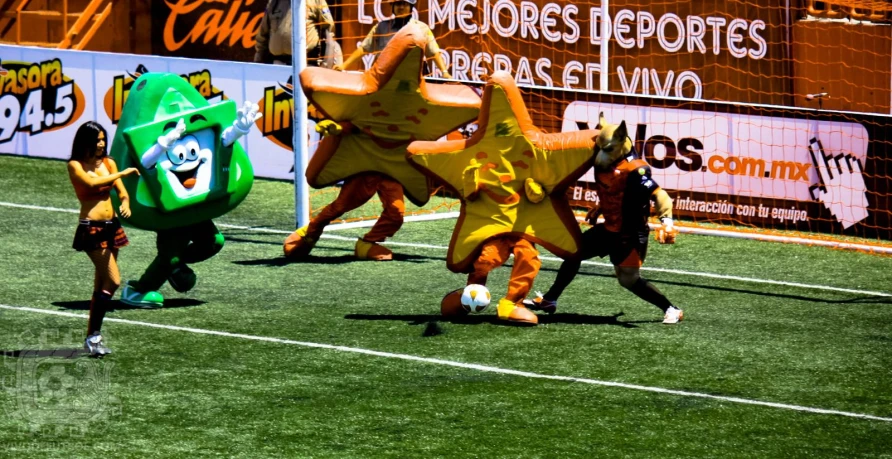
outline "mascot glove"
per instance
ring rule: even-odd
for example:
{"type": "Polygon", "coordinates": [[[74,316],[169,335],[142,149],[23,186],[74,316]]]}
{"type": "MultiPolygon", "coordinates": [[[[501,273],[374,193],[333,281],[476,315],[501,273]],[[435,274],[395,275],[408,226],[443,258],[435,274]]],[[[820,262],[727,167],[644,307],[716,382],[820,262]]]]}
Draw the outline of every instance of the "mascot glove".
{"type": "Polygon", "coordinates": [[[242,135],[246,135],[250,129],[263,115],[263,114],[259,112],[259,106],[249,101],[246,100],[242,108],[238,109],[236,118],[232,126],[242,135]]]}
{"type": "Polygon", "coordinates": [[[317,123],[315,128],[316,132],[320,134],[325,137],[333,135],[340,135],[343,129],[341,125],[331,120],[323,120],[317,123]]]}
{"type": "Polygon", "coordinates": [[[179,119],[175,128],[166,134],[158,137],[157,142],[160,145],[164,151],[167,151],[174,142],[180,139],[180,138],[186,129],[184,119],[179,119]]]}
{"type": "Polygon", "coordinates": [[[678,233],[678,230],[674,226],[672,218],[661,218],[662,225],[655,231],[655,239],[662,244],[674,244],[678,233]]]}
{"type": "Polygon", "coordinates": [[[597,223],[598,216],[600,215],[600,208],[597,204],[596,206],[590,209],[586,215],[585,219],[589,224],[594,225],[597,223]]]}
{"type": "Polygon", "coordinates": [[[479,170],[482,165],[474,160],[472,160],[471,164],[463,170],[463,185],[462,194],[465,199],[472,201],[477,198],[479,189],[479,170]]]}
{"type": "Polygon", "coordinates": [[[539,203],[545,198],[546,194],[544,189],[542,185],[531,178],[527,178],[524,182],[524,187],[525,193],[529,201],[533,203],[539,203]]]}

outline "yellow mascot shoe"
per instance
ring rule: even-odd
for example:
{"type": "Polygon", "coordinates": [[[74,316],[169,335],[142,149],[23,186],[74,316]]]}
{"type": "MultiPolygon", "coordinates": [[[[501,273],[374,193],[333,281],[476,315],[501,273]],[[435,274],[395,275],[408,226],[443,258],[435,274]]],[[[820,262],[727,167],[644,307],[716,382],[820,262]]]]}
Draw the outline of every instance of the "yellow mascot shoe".
{"type": "Polygon", "coordinates": [[[376,243],[365,241],[361,238],[357,240],[355,247],[355,256],[361,260],[386,261],[392,260],[394,254],[390,250],[376,243]]]}
{"type": "Polygon", "coordinates": [[[538,325],[538,319],[537,315],[528,309],[513,302],[505,298],[499,299],[499,302],[497,307],[498,319],[508,321],[514,323],[533,325],[538,325]]]}
{"type": "Polygon", "coordinates": [[[286,240],[283,245],[284,255],[289,258],[300,258],[308,256],[310,252],[314,247],[317,240],[312,238],[307,238],[307,231],[308,227],[305,226],[298,229],[286,238],[286,240]]]}
{"type": "Polygon", "coordinates": [[[461,303],[461,297],[464,289],[460,288],[445,295],[441,301],[441,315],[445,318],[456,317],[460,317],[468,315],[468,311],[464,309],[461,303]]]}

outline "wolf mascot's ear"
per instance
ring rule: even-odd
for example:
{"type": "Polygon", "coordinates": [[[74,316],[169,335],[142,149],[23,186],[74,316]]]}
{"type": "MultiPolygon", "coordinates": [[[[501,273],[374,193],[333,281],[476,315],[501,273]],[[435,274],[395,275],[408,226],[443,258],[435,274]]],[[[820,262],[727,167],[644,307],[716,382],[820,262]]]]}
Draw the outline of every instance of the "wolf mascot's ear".
{"type": "Polygon", "coordinates": [[[622,149],[624,154],[628,153],[631,149],[631,140],[628,135],[628,131],[624,119],[617,128],[614,134],[614,140],[618,142],[622,142],[622,149]]]}
{"type": "Polygon", "coordinates": [[[620,159],[628,155],[632,148],[632,142],[628,135],[628,131],[624,120],[618,126],[608,123],[601,112],[599,119],[599,123],[600,133],[596,140],[596,147],[598,151],[595,158],[595,167],[599,169],[607,169],[620,159]]]}

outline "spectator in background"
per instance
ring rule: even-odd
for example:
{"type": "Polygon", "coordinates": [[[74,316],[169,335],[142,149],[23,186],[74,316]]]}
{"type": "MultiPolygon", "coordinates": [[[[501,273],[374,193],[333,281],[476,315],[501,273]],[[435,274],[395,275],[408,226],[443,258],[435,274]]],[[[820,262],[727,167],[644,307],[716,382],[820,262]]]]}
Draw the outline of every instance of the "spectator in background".
{"type": "Polygon", "coordinates": [[[343,54],[341,46],[335,39],[333,31],[329,30],[325,34],[325,53],[319,65],[321,67],[328,68],[332,68],[336,65],[339,65],[343,63],[343,54]]]}
{"type": "Polygon", "coordinates": [[[396,33],[409,23],[413,23],[424,30],[429,39],[425,48],[425,56],[429,59],[433,59],[444,78],[448,79],[452,78],[442,57],[439,53],[440,49],[432,32],[426,23],[412,19],[412,12],[418,0],[391,0],[391,6],[394,17],[377,23],[360,44],[342,64],[333,66],[334,70],[344,70],[365,54],[381,52],[396,33]]]}
{"type": "MultiPolygon", "coordinates": [[[[292,65],[292,25],[291,0],[269,0],[266,10],[255,39],[255,62],[288,65],[292,65]]],[[[333,41],[334,22],[326,0],[306,0],[307,15],[306,28],[307,66],[322,66],[326,51],[326,38],[330,33],[333,41]]]]}

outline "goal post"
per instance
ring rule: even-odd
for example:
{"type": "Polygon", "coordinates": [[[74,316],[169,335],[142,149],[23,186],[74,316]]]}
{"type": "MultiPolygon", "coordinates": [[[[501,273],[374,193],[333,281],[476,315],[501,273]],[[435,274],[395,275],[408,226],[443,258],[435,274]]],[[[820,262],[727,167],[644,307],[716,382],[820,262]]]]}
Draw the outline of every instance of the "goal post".
{"type": "Polygon", "coordinates": [[[307,101],[306,97],[299,87],[299,74],[307,66],[306,39],[306,25],[307,21],[306,8],[306,0],[291,0],[292,25],[292,73],[294,105],[294,117],[292,142],[294,155],[294,185],[295,207],[295,226],[298,228],[309,224],[310,214],[310,198],[309,187],[304,173],[308,162],[309,148],[307,101]]]}

